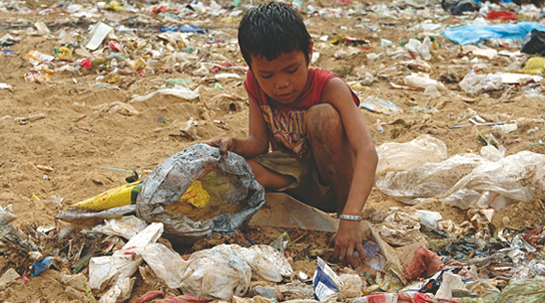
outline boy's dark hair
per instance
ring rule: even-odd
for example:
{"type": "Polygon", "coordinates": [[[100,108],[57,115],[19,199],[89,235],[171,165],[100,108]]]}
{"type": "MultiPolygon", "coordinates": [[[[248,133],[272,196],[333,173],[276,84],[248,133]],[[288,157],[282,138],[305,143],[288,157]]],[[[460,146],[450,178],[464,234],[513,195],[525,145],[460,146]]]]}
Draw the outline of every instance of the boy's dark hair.
{"type": "Polygon", "coordinates": [[[250,55],[264,57],[268,60],[271,61],[277,58],[283,53],[289,53],[296,50],[302,51],[309,63],[309,47],[312,40],[304,24],[301,16],[293,9],[283,3],[273,2],[267,4],[263,4],[256,8],[250,10],[244,15],[239,25],[238,39],[242,55],[249,66],[251,63],[251,59],[250,55]]]}

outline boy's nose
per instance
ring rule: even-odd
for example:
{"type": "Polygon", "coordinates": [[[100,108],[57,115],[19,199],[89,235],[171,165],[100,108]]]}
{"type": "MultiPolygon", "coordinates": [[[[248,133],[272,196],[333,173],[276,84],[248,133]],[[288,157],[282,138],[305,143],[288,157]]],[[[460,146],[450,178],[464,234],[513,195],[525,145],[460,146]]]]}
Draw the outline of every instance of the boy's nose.
{"type": "Polygon", "coordinates": [[[289,81],[286,79],[280,79],[276,84],[276,89],[281,89],[285,88],[289,86],[289,81]]]}

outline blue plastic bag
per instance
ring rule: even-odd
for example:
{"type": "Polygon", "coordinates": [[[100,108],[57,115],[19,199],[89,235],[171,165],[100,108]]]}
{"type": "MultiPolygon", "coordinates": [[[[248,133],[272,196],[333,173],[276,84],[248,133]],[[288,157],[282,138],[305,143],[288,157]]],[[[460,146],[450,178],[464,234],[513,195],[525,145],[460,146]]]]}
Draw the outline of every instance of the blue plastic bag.
{"type": "Polygon", "coordinates": [[[177,31],[185,33],[196,33],[203,34],[207,31],[206,30],[194,25],[190,24],[185,24],[181,25],[173,25],[159,29],[160,32],[164,32],[177,31]]]}
{"type": "Polygon", "coordinates": [[[537,29],[541,31],[545,30],[545,28],[541,23],[535,22],[520,22],[516,24],[506,24],[484,25],[468,25],[444,31],[442,35],[452,41],[461,45],[475,44],[482,39],[489,39],[493,38],[502,39],[506,39],[523,40],[533,29],[537,29]]]}

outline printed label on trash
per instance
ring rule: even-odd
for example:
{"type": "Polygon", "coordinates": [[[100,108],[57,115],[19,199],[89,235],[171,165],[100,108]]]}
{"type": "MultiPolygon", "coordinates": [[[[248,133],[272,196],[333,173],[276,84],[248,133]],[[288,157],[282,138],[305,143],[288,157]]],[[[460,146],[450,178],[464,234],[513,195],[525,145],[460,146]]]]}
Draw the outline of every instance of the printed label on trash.
{"type": "Polygon", "coordinates": [[[324,298],[335,293],[337,293],[336,292],[328,288],[324,283],[320,282],[319,281],[314,291],[317,298],[317,299],[321,301],[324,298]]]}
{"type": "Polygon", "coordinates": [[[313,278],[313,284],[315,299],[320,300],[327,296],[336,293],[340,291],[340,287],[344,285],[342,281],[333,271],[320,257],[317,258],[318,266],[313,278]]]}

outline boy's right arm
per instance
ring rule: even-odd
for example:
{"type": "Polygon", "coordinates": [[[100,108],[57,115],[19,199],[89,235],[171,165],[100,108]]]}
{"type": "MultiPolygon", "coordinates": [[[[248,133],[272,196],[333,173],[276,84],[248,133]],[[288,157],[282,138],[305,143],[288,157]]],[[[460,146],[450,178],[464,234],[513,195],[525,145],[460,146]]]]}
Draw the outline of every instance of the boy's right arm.
{"type": "Polygon", "coordinates": [[[250,98],[249,105],[249,136],[243,139],[240,139],[232,137],[225,137],[203,141],[203,143],[220,148],[220,154],[227,156],[227,151],[234,152],[247,159],[267,152],[269,148],[268,135],[268,129],[258,104],[250,98]]]}

